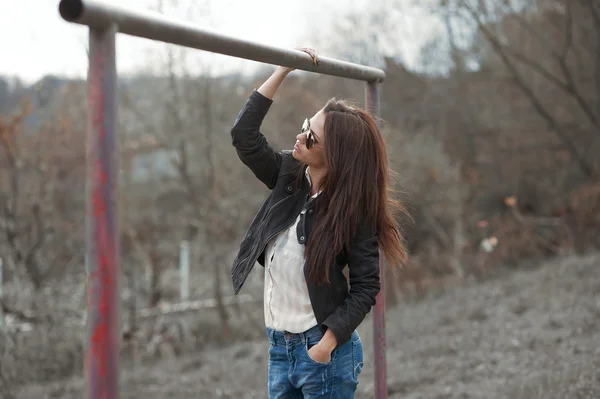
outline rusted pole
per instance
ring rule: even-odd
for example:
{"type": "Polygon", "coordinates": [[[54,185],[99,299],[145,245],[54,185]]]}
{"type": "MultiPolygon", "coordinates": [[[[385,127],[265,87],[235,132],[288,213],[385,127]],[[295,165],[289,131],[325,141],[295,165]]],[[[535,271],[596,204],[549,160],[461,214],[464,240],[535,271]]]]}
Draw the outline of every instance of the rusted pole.
{"type": "MultiPolygon", "coordinates": [[[[381,289],[377,296],[373,314],[374,357],[374,387],[375,391],[374,396],[375,399],[387,399],[388,395],[387,386],[386,342],[385,331],[385,284],[384,261],[383,255],[380,250],[379,262],[381,289]]],[[[378,116],[379,112],[379,90],[377,82],[368,82],[366,89],[366,106],[368,111],[374,116],[378,116]]]]}
{"type": "Polygon", "coordinates": [[[86,260],[88,275],[88,302],[87,325],[88,332],[85,359],[87,399],[118,399],[119,351],[119,319],[118,315],[120,260],[117,219],[117,189],[118,167],[116,128],[117,108],[117,84],[115,42],[117,28],[113,25],[103,28],[90,28],[89,37],[88,108],[86,215],[87,242],[86,251],[86,260]]]}

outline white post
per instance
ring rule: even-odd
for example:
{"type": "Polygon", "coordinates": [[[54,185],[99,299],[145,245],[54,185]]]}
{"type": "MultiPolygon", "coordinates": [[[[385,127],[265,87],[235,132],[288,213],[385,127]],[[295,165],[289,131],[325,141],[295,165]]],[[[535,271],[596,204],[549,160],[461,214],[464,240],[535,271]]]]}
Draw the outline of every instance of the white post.
{"type": "Polygon", "coordinates": [[[180,297],[182,301],[187,301],[189,298],[189,262],[190,258],[189,245],[189,241],[183,240],[180,244],[179,264],[180,268],[180,297]]]}
{"type": "Polygon", "coordinates": [[[2,292],[3,284],[3,260],[0,256],[0,330],[2,330],[4,325],[3,302],[3,290],[2,292]]]}

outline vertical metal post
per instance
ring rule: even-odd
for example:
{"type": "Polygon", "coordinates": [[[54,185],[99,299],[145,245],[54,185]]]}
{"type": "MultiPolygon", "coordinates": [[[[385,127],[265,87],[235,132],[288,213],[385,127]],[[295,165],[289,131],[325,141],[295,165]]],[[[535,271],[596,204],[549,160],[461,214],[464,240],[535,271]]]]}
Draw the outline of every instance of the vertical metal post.
{"type": "Polygon", "coordinates": [[[189,272],[190,248],[189,241],[183,240],[180,244],[180,253],[179,257],[180,271],[180,297],[181,301],[187,301],[189,298],[189,272]]]}
{"type": "Polygon", "coordinates": [[[118,399],[119,327],[118,307],[119,301],[120,253],[119,247],[117,217],[117,192],[118,164],[116,130],[117,104],[117,85],[115,43],[116,37],[116,26],[111,26],[103,29],[89,28],[88,114],[86,214],[87,243],[86,256],[88,279],[88,306],[87,323],[88,333],[85,360],[87,399],[118,399]]]}
{"type": "MultiPolygon", "coordinates": [[[[374,388],[375,390],[374,399],[387,399],[388,395],[387,386],[386,342],[385,331],[385,285],[384,260],[383,255],[380,250],[379,262],[381,289],[376,299],[376,303],[373,314],[374,355],[374,388]]],[[[378,82],[368,82],[366,90],[366,106],[368,111],[374,116],[378,116],[379,112],[379,93],[378,82]]]]}

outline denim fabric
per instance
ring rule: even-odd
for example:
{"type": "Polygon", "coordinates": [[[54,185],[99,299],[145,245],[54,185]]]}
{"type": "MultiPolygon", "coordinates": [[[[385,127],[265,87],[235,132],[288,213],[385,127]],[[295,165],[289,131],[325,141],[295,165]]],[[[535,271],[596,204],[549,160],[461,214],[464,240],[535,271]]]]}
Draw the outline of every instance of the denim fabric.
{"type": "Polygon", "coordinates": [[[326,363],[317,362],[309,356],[308,350],[320,341],[324,334],[321,326],[316,326],[303,333],[296,334],[277,331],[267,328],[270,345],[269,350],[268,383],[269,399],[349,399],[353,398],[358,384],[358,378],[363,366],[363,346],[358,332],[354,331],[350,340],[335,349],[332,353],[330,362],[326,363]]]}

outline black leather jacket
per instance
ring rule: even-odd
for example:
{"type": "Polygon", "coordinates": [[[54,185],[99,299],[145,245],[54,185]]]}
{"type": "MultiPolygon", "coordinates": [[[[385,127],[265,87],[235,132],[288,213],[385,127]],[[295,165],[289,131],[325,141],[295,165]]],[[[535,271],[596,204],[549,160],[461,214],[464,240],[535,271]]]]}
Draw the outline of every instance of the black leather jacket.
{"type": "MultiPolygon", "coordinates": [[[[310,185],[303,173],[307,166],[294,159],[290,151],[275,151],[260,132],[260,126],[273,101],[254,90],[238,116],[231,131],[233,142],[239,157],[271,191],[253,220],[242,242],[232,268],[232,278],[235,295],[238,293],[257,260],[264,267],[265,248],[268,242],[280,232],[293,224],[305,205],[308,209],[301,217],[297,230],[298,242],[305,243],[310,235],[315,212],[314,201],[307,203],[310,192],[310,185]],[[300,172],[302,177],[301,185],[297,183],[300,172]]],[[[345,343],[375,303],[376,296],[380,290],[378,241],[376,232],[363,229],[358,231],[351,247],[346,249],[337,255],[335,265],[330,265],[330,284],[318,284],[307,280],[308,290],[316,320],[322,327],[331,329],[337,339],[338,345],[345,343]],[[342,271],[347,264],[349,268],[350,288],[342,271]]],[[[305,263],[305,276],[308,268],[305,263]]]]}

